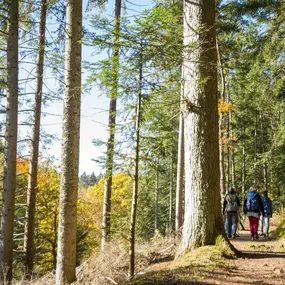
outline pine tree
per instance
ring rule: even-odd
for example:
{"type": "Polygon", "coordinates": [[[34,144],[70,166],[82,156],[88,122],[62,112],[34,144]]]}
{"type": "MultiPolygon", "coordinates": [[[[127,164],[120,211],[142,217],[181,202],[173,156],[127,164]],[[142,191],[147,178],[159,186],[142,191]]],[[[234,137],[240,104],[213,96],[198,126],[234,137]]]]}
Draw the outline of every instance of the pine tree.
{"type": "Polygon", "coordinates": [[[112,61],[112,84],[110,94],[109,120],[108,124],[109,134],[107,145],[106,163],[105,182],[103,209],[102,232],[102,238],[101,247],[104,251],[104,247],[109,235],[110,231],[110,221],[111,203],[112,181],[113,170],[114,152],[115,137],[117,109],[118,76],[119,60],[119,42],[120,38],[121,4],[121,0],[116,0],[115,7],[114,39],[112,61]]]}
{"type": "Polygon", "coordinates": [[[79,154],[80,109],[81,91],[81,49],[82,27],[82,0],[68,0],[66,10],[66,41],[65,50],[66,54],[65,61],[65,84],[64,105],[63,134],[61,168],[60,203],[59,217],[58,236],[57,266],[56,271],[56,284],[70,284],[76,280],[76,274],[75,270],[76,264],[76,238],[77,206],[78,176],[79,154]]]}
{"type": "Polygon", "coordinates": [[[135,155],[134,178],[133,187],[132,204],[130,224],[129,250],[129,256],[130,260],[129,267],[129,278],[131,281],[134,277],[135,263],[135,237],[136,229],[137,207],[137,198],[139,186],[139,163],[140,159],[139,155],[140,151],[140,131],[141,117],[142,101],[143,79],[143,46],[141,40],[141,49],[139,55],[139,68],[138,95],[136,113],[135,136],[135,145],[134,149],[135,155]]]}
{"type": "Polygon", "coordinates": [[[185,50],[183,54],[183,63],[182,67],[183,81],[183,86],[185,133],[185,209],[182,239],[179,251],[183,252],[189,248],[210,244],[215,244],[217,236],[223,233],[223,224],[220,206],[219,175],[219,154],[218,131],[217,74],[217,60],[216,41],[215,18],[215,1],[205,1],[201,0],[198,5],[185,1],[184,6],[184,42],[185,50]]]}
{"type": "Polygon", "coordinates": [[[1,222],[0,249],[0,273],[1,281],[4,282],[5,280],[9,282],[12,278],[13,246],[13,227],[14,219],[15,199],[16,177],[16,166],[17,144],[17,129],[18,107],[18,16],[18,0],[12,0],[8,2],[8,21],[7,44],[7,88],[6,95],[7,99],[6,108],[6,119],[5,142],[5,156],[4,169],[3,192],[3,200],[1,222]]]}
{"type": "Polygon", "coordinates": [[[27,201],[26,219],[25,226],[24,245],[25,255],[25,264],[27,277],[32,277],[33,268],[34,250],[35,252],[34,244],[35,210],[36,201],[37,183],[38,161],[39,151],[40,131],[41,111],[42,99],[43,77],[44,60],[45,42],[46,16],[47,4],[47,0],[42,0],[41,3],[40,24],[39,33],[39,50],[37,62],[37,78],[35,98],[34,117],[34,122],[32,136],[32,155],[30,163],[28,186],[27,201]]]}

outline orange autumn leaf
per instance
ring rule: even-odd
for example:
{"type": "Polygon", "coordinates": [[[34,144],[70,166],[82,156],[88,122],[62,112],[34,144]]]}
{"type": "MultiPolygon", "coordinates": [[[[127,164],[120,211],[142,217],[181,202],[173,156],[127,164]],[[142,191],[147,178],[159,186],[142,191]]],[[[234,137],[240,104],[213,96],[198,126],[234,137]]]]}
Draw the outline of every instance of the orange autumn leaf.
{"type": "Polygon", "coordinates": [[[235,106],[231,103],[229,103],[225,102],[223,98],[221,98],[219,99],[218,108],[218,113],[221,114],[226,113],[224,112],[229,112],[231,109],[232,111],[236,110],[236,106],[235,106]]]}
{"type": "Polygon", "coordinates": [[[27,173],[28,173],[29,169],[29,160],[20,158],[17,158],[16,167],[17,171],[22,174],[27,173]]]}

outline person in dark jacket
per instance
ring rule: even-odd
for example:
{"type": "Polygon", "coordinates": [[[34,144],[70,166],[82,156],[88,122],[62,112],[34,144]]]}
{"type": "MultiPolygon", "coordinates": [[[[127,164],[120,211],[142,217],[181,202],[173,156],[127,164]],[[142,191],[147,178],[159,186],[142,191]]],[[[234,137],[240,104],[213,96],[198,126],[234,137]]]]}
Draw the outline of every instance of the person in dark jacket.
{"type": "Polygon", "coordinates": [[[258,233],[258,223],[260,215],[263,214],[263,207],[261,199],[261,196],[259,195],[255,186],[251,186],[245,198],[243,207],[244,213],[249,219],[250,232],[251,236],[251,240],[257,239],[259,238],[258,233]]]}
{"type": "Polygon", "coordinates": [[[272,202],[271,200],[268,196],[268,192],[266,191],[265,190],[262,194],[261,199],[263,207],[263,213],[260,217],[260,236],[263,236],[268,237],[269,231],[269,225],[270,219],[272,216],[273,209],[272,208],[272,202]],[[265,235],[263,231],[264,223],[264,219],[265,221],[266,226],[265,229],[265,235]]]}
{"type": "Polygon", "coordinates": [[[238,210],[240,206],[240,202],[238,197],[234,189],[232,187],[228,189],[228,192],[224,198],[223,203],[223,215],[226,215],[225,230],[227,234],[228,238],[235,238],[236,234],[236,230],[238,221],[238,210]]]}

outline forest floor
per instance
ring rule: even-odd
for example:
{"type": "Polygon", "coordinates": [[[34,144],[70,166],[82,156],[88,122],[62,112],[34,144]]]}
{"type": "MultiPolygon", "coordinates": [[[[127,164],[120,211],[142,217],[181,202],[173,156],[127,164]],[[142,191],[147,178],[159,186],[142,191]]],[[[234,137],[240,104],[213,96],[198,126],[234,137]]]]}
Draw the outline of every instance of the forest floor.
{"type": "MultiPolygon", "coordinates": [[[[241,231],[239,237],[230,241],[239,252],[239,256],[234,258],[222,256],[220,252],[214,247],[203,247],[187,254],[182,259],[172,260],[170,256],[161,257],[161,260],[158,258],[156,263],[150,265],[145,272],[130,284],[135,285],[184,285],[189,284],[206,285],[215,284],[226,285],[230,284],[243,285],[251,284],[268,285],[274,285],[285,284],[285,238],[278,239],[271,237],[267,238],[261,237],[258,240],[250,241],[249,230],[241,231]]],[[[284,233],[285,229],[285,219],[283,222],[274,228],[275,235],[278,235],[278,231],[284,233]]]]}
{"type": "Polygon", "coordinates": [[[230,260],[223,266],[218,268],[209,274],[200,284],[219,284],[223,285],[230,284],[247,285],[245,284],[274,285],[285,284],[285,241],[282,241],[271,238],[265,238],[261,237],[257,240],[253,241],[249,241],[249,231],[242,231],[239,238],[230,241],[240,252],[240,257],[234,260],[230,260]]]}

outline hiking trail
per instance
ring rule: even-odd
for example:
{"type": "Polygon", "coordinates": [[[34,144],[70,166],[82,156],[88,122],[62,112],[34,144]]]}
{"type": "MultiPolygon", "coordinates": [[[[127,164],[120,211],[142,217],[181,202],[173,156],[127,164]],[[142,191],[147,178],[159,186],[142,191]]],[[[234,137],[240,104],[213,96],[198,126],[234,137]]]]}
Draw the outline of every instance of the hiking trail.
{"type": "Polygon", "coordinates": [[[204,279],[201,283],[199,282],[196,284],[217,284],[224,285],[229,284],[246,285],[250,284],[267,285],[274,285],[285,284],[285,241],[279,241],[269,237],[270,238],[259,237],[259,240],[250,241],[250,235],[249,231],[240,231],[240,236],[235,239],[231,239],[231,243],[242,253],[240,257],[235,259],[229,260],[224,267],[217,268],[204,279]]]}

